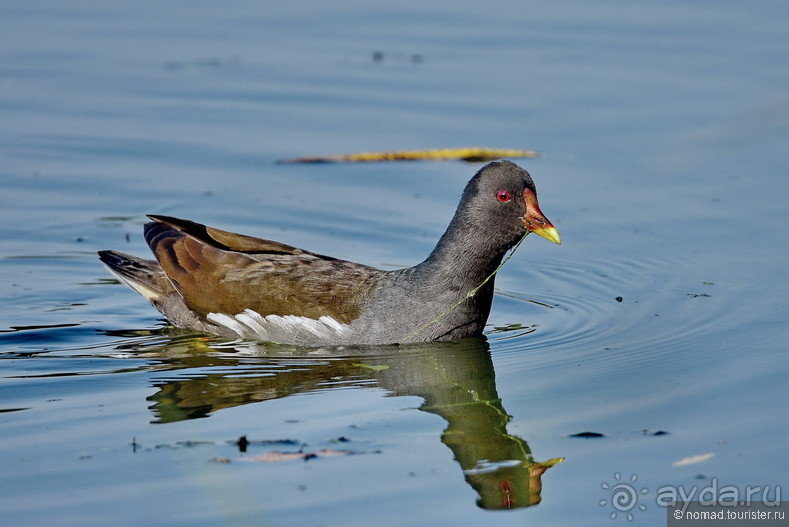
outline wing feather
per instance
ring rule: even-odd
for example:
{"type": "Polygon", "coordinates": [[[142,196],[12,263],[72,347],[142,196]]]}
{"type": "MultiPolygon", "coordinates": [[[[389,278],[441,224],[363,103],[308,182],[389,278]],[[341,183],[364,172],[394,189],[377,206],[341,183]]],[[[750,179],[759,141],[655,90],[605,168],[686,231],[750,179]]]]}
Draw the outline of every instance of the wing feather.
{"type": "Polygon", "coordinates": [[[210,313],[238,314],[250,309],[264,316],[273,315],[283,316],[292,315],[317,319],[325,315],[345,324],[358,317],[365,302],[383,271],[367,266],[321,255],[269,240],[236,234],[185,220],[163,216],[150,216],[153,221],[145,225],[145,238],[160,265],[190,309],[203,319],[210,313]]]}

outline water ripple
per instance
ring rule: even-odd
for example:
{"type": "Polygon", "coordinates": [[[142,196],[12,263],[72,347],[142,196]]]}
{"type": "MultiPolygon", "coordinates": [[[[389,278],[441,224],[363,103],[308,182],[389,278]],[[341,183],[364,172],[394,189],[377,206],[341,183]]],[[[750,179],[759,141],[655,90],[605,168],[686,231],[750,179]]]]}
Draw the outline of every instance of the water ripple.
{"type": "Polygon", "coordinates": [[[500,291],[497,300],[508,316],[507,308],[529,318],[529,325],[510,324],[511,331],[492,330],[488,335],[495,352],[500,354],[500,360],[524,367],[524,359],[531,367],[544,367],[557,363],[605,357],[606,368],[639,365],[671,356],[678,347],[688,346],[720,325],[727,315],[727,304],[716,297],[713,284],[689,281],[679,270],[684,269],[681,261],[662,258],[634,258],[613,260],[603,257],[582,262],[544,261],[531,266],[530,282],[535,287],[528,296],[508,290],[500,291]],[[527,316],[523,314],[523,301],[531,304],[527,316]],[[513,334],[519,328],[521,333],[513,334]]]}

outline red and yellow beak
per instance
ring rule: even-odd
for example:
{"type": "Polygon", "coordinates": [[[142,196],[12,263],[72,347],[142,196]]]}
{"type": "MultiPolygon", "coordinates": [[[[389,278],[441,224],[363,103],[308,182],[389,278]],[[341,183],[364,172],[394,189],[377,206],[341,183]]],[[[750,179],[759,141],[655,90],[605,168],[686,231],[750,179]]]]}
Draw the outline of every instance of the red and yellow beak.
{"type": "Polygon", "coordinates": [[[561,240],[558,232],[556,229],[540,210],[535,193],[528,189],[524,190],[524,201],[526,205],[526,214],[521,219],[528,230],[548,240],[557,244],[561,244],[561,240]]]}

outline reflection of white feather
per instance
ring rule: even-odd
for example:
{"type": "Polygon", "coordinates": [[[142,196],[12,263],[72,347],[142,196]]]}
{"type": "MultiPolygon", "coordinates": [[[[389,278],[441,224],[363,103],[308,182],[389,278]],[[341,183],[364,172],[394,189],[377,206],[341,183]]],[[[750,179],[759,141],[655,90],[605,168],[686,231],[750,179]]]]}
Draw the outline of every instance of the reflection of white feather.
{"type": "Polygon", "coordinates": [[[307,344],[318,342],[336,341],[348,332],[348,326],[337,321],[331,317],[325,316],[315,319],[292,315],[281,316],[277,315],[271,315],[263,316],[252,310],[246,309],[237,315],[230,315],[218,313],[208,313],[207,319],[220,326],[230,330],[242,339],[248,339],[296,344],[307,344]]]}

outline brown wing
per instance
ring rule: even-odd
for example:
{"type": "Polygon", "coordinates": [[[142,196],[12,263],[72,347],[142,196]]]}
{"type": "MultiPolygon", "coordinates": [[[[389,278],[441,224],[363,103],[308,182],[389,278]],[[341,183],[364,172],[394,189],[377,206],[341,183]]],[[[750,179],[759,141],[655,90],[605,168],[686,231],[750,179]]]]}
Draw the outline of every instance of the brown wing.
{"type": "Polygon", "coordinates": [[[163,216],[148,216],[154,221],[145,225],[145,238],[164,271],[183,297],[187,306],[203,319],[210,312],[234,315],[249,308],[263,315],[294,315],[315,318],[330,316],[341,322],[349,322],[358,317],[362,306],[383,271],[359,264],[320,255],[277,242],[231,233],[186,220],[163,216]]]}

